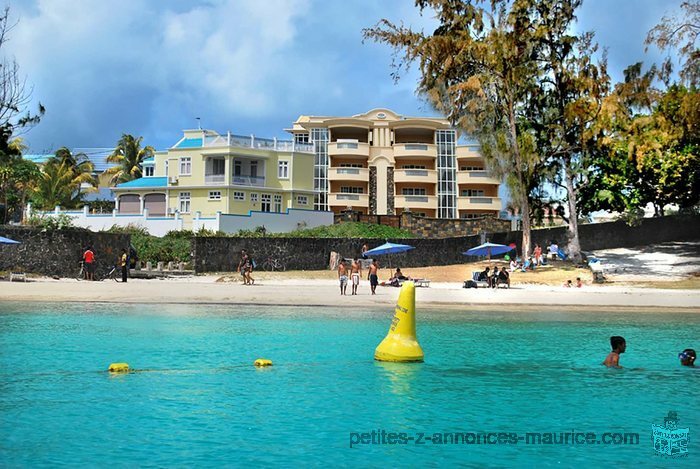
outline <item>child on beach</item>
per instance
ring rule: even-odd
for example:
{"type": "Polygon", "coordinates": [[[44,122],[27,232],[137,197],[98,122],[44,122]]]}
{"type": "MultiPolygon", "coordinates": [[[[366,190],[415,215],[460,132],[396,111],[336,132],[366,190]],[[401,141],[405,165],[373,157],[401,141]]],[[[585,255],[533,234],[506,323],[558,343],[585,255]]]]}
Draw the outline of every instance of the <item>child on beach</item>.
{"type": "Polygon", "coordinates": [[[612,350],[606,358],[603,363],[606,367],[621,368],[619,364],[619,358],[620,354],[624,353],[626,349],[626,342],[624,338],[620,336],[612,336],[610,339],[612,350]]]}
{"type": "Polygon", "coordinates": [[[696,358],[696,350],[689,348],[684,350],[678,356],[682,365],[685,366],[694,367],[694,363],[696,358]]]}
{"type": "Polygon", "coordinates": [[[577,277],[576,280],[576,286],[577,288],[581,288],[583,285],[583,283],[580,277],[577,277]]]}

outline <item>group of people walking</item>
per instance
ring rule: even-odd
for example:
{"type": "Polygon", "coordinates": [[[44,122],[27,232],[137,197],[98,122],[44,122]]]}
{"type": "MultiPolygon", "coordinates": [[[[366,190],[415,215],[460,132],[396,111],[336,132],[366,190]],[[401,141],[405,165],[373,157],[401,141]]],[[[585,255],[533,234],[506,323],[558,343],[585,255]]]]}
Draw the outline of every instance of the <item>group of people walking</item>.
{"type": "MultiPolygon", "coordinates": [[[[83,276],[84,280],[95,281],[96,257],[92,246],[87,246],[84,251],[82,256],[83,268],[83,276]]],[[[121,275],[123,284],[127,282],[130,260],[126,249],[123,248],[117,260],[116,265],[121,268],[121,275]]]]}
{"type": "MultiPolygon", "coordinates": [[[[338,277],[340,285],[340,295],[346,295],[347,286],[349,279],[352,284],[351,294],[356,295],[360,284],[360,280],[362,273],[362,266],[361,262],[357,257],[351,261],[348,269],[347,260],[341,259],[338,265],[338,277]]],[[[368,268],[367,280],[370,282],[371,292],[372,296],[376,294],[376,288],[379,284],[378,277],[378,272],[379,266],[375,258],[368,268]]]]}

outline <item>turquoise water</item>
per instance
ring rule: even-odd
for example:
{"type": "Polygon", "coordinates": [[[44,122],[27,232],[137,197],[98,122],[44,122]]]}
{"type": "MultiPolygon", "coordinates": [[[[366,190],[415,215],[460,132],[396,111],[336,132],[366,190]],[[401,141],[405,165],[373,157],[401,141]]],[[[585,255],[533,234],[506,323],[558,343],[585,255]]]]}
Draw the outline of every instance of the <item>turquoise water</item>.
{"type": "Polygon", "coordinates": [[[699,370],[679,367],[676,356],[684,347],[700,348],[700,317],[694,314],[525,313],[418,311],[418,333],[427,358],[423,364],[388,364],[372,361],[373,351],[388,330],[392,312],[239,306],[0,304],[0,466],[107,465],[122,466],[289,465],[432,466],[438,464],[584,466],[619,464],[699,466],[700,456],[700,408],[698,404],[699,370]],[[378,430],[411,435],[451,432],[639,432],[638,445],[534,445],[418,444],[350,445],[351,434],[378,430]],[[690,427],[689,457],[672,460],[655,456],[651,441],[651,423],[661,424],[669,410],[678,411],[679,427],[690,427]],[[609,335],[625,335],[629,347],[621,359],[622,370],[607,370],[600,365],[608,350],[609,335]],[[147,371],[115,377],[101,370],[117,360],[147,371]],[[251,363],[258,357],[273,359],[272,369],[256,370],[251,363]]]}

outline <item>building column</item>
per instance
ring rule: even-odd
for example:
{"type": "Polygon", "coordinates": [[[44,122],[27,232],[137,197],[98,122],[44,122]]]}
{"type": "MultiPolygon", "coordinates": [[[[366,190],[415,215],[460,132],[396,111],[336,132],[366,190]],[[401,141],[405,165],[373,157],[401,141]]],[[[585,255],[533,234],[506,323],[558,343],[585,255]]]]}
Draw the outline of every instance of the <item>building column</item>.
{"type": "Polygon", "coordinates": [[[373,215],[377,213],[377,201],[376,197],[377,189],[377,170],[376,166],[369,166],[369,208],[368,212],[373,215]]]}
{"type": "Polygon", "coordinates": [[[140,209],[139,213],[142,214],[143,214],[144,210],[144,203],[145,205],[144,195],[142,194],[139,195],[140,205],[140,209]]]}
{"type": "Polygon", "coordinates": [[[387,200],[386,215],[395,215],[395,196],[394,173],[394,167],[390,166],[387,169],[387,200]]]}

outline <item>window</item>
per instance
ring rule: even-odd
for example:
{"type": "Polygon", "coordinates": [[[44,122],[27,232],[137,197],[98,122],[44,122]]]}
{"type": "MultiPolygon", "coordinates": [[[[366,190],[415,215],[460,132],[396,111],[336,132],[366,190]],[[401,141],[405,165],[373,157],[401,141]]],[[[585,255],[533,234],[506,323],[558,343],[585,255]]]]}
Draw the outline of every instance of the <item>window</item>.
{"type": "Polygon", "coordinates": [[[402,195],[426,195],[426,189],[424,188],[403,188],[402,191],[402,195]]]}
{"type": "Polygon", "coordinates": [[[473,219],[480,218],[484,216],[483,214],[473,213],[461,213],[460,216],[461,219],[473,219]]]}
{"type": "Polygon", "coordinates": [[[270,212],[271,210],[271,195],[269,194],[261,194],[261,211],[266,212],[270,212]]]}
{"type": "Polygon", "coordinates": [[[297,204],[302,205],[308,205],[308,198],[307,196],[303,196],[299,195],[301,196],[297,196],[297,204]]]}
{"type": "Polygon", "coordinates": [[[241,176],[242,174],[242,163],[240,160],[236,160],[234,163],[234,176],[241,176]]]}
{"type": "Polygon", "coordinates": [[[191,157],[181,157],[180,159],[180,163],[179,174],[182,175],[191,175],[191,157]]]}
{"type": "Polygon", "coordinates": [[[221,191],[209,191],[208,198],[210,200],[221,200],[221,191]]]}
{"type": "Polygon", "coordinates": [[[349,186],[341,186],[340,191],[340,193],[364,194],[364,190],[363,187],[349,186]]]}
{"type": "Polygon", "coordinates": [[[182,213],[188,213],[190,212],[190,208],[191,194],[190,192],[180,192],[179,195],[179,211],[182,213]]]}
{"type": "Polygon", "coordinates": [[[410,164],[406,164],[399,168],[400,169],[426,169],[426,166],[424,165],[410,164]]]}
{"type": "Polygon", "coordinates": [[[344,168],[363,168],[363,165],[360,163],[341,163],[340,162],[339,167],[344,168]]]}
{"type": "Polygon", "coordinates": [[[287,161],[279,161],[278,164],[278,178],[283,179],[288,179],[289,177],[289,162],[287,161]]]}
{"type": "Polygon", "coordinates": [[[167,159],[165,162],[165,176],[168,176],[169,162],[167,159]]]}
{"type": "Polygon", "coordinates": [[[294,141],[297,143],[309,143],[309,134],[307,133],[296,133],[298,134],[294,134],[294,141]]]}
{"type": "Polygon", "coordinates": [[[461,196],[466,197],[473,197],[484,196],[484,190],[470,189],[466,189],[461,191],[461,196]]]}
{"type": "Polygon", "coordinates": [[[144,177],[152,177],[154,174],[154,166],[145,166],[144,169],[144,177]]]}
{"type": "Polygon", "coordinates": [[[257,203],[258,201],[258,194],[256,193],[251,193],[250,196],[250,202],[253,203],[257,203]]]}
{"type": "MultiPolygon", "coordinates": [[[[234,200],[243,201],[245,200],[245,192],[235,191],[233,193],[233,198],[234,200]]],[[[254,194],[251,194],[251,201],[252,199],[252,195],[254,194]]]]}
{"type": "Polygon", "coordinates": [[[221,175],[225,174],[225,161],[224,159],[216,158],[217,159],[212,159],[212,174],[215,175],[221,175]]]}
{"type": "Polygon", "coordinates": [[[482,171],[486,169],[484,167],[472,166],[461,166],[460,169],[460,171],[482,171]]]}
{"type": "Polygon", "coordinates": [[[280,195],[274,195],[274,211],[278,213],[282,212],[282,196],[280,195]]]}

